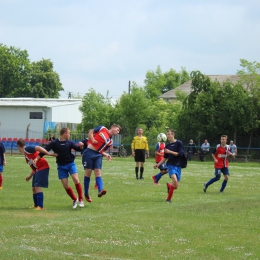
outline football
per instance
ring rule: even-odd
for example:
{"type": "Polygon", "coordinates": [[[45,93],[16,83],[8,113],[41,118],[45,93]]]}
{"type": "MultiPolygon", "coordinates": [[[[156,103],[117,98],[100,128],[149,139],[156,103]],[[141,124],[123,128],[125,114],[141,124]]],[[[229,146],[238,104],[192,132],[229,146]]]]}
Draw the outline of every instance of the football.
{"type": "Polygon", "coordinates": [[[160,142],[166,142],[167,138],[167,137],[164,133],[160,133],[159,135],[158,133],[157,140],[160,142]]]}

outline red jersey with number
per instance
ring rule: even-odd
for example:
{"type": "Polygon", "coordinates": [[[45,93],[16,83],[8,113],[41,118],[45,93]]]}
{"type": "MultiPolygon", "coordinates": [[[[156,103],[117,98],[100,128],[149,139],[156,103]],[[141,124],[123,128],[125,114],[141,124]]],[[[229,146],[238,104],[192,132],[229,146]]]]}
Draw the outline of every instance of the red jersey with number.
{"type": "Polygon", "coordinates": [[[217,168],[221,168],[228,167],[228,151],[230,151],[230,149],[228,145],[224,146],[224,147],[219,144],[214,148],[214,150],[212,152],[217,160],[217,163],[214,163],[214,167],[217,168]]]}

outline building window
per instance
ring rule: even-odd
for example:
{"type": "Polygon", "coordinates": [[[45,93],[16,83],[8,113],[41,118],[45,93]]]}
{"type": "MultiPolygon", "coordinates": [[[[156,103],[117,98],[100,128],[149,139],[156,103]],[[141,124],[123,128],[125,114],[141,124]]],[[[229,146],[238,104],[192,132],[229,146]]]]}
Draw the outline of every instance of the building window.
{"type": "Polygon", "coordinates": [[[30,119],[42,119],[43,117],[42,113],[43,114],[44,113],[40,112],[30,112],[30,119]]]}

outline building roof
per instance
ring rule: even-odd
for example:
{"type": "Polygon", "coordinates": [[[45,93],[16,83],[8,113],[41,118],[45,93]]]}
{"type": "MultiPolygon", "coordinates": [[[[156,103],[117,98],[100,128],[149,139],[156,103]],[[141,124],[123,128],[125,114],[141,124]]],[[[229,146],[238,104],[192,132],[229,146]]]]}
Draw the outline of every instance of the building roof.
{"type": "MultiPolygon", "coordinates": [[[[190,94],[191,90],[191,86],[192,80],[190,80],[188,81],[174,89],[171,90],[159,96],[159,98],[168,99],[176,99],[175,91],[180,90],[184,92],[188,95],[190,94]]],[[[216,80],[222,83],[228,80],[228,78],[231,82],[235,83],[239,80],[239,76],[237,75],[204,75],[209,77],[211,81],[215,81],[216,80]]]]}
{"type": "Polygon", "coordinates": [[[2,106],[6,106],[10,107],[12,106],[16,107],[18,106],[37,107],[42,107],[49,108],[59,106],[65,106],[69,105],[78,104],[80,105],[82,101],[81,99],[63,99],[43,98],[0,98],[0,107],[2,106]]]}

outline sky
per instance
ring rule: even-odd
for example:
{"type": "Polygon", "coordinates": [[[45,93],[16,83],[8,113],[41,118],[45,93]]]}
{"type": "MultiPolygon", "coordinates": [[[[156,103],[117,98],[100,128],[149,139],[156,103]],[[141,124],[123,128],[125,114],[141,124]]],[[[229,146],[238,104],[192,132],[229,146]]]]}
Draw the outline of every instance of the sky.
{"type": "Polygon", "coordinates": [[[155,71],[159,65],[163,73],[173,69],[179,72],[183,66],[189,72],[197,70],[206,75],[229,74],[236,74],[240,68],[240,59],[260,62],[260,0],[254,0],[160,0],[24,0],[0,0],[0,42],[8,47],[12,46],[28,51],[30,61],[34,62],[43,59],[50,59],[54,65],[54,69],[59,75],[64,91],[60,92],[62,98],[66,98],[70,92],[84,96],[91,88],[104,96],[108,95],[114,99],[118,99],[124,92],[128,92],[129,81],[134,82],[143,87],[147,71],[155,71]]]}

